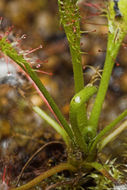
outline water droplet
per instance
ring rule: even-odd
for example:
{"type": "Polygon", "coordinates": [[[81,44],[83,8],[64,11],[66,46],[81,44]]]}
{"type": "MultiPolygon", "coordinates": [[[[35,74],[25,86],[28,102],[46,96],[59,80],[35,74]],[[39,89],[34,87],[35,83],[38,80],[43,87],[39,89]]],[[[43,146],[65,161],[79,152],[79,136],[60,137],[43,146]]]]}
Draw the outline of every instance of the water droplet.
{"type": "Polygon", "coordinates": [[[79,96],[78,95],[75,99],[76,104],[77,103],[80,103],[81,100],[79,96]]]}
{"type": "Polygon", "coordinates": [[[40,68],[41,65],[39,64],[37,64],[36,68],[40,68]]]}
{"type": "Polygon", "coordinates": [[[18,52],[20,53],[18,54],[24,54],[24,51],[22,50],[18,52]]]}
{"type": "Polygon", "coordinates": [[[27,35],[25,34],[24,33],[21,37],[21,39],[26,39],[27,35]]]}
{"type": "Polygon", "coordinates": [[[41,46],[40,44],[39,48],[43,48],[42,44],[41,46]]]}

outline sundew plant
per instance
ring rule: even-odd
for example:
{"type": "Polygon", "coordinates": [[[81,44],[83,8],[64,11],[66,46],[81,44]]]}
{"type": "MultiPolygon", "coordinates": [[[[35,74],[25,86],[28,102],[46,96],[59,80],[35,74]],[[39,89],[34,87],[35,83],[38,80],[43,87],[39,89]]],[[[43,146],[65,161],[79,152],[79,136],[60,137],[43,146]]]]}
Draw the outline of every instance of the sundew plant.
{"type": "MultiPolygon", "coordinates": [[[[17,187],[8,187],[12,190],[23,190],[30,189],[39,184],[43,180],[55,174],[64,170],[68,170],[75,174],[82,173],[92,174],[93,168],[99,172],[106,178],[114,184],[120,183],[111,173],[107,166],[101,164],[97,159],[98,154],[112,139],[119,135],[119,133],[125,129],[127,125],[127,121],[125,121],[117,128],[114,127],[123,119],[127,116],[127,109],[114,120],[99,132],[98,131],[99,119],[105,97],[116,58],[118,54],[121,44],[127,32],[127,0],[117,0],[106,2],[106,8],[104,9],[100,8],[100,13],[107,18],[108,24],[108,31],[107,48],[105,61],[103,71],[100,82],[99,87],[97,87],[90,83],[91,84],[84,85],[83,69],[82,68],[81,59],[80,40],[82,32],[80,28],[80,14],[77,0],[58,0],[59,13],[60,17],[60,22],[63,26],[69,45],[72,62],[74,77],[74,85],[75,93],[70,103],[69,121],[67,121],[54,101],[44,86],[35,72],[31,67],[30,63],[26,60],[24,55],[18,52],[8,39],[8,35],[0,36],[0,52],[16,63],[32,82],[39,95],[43,98],[57,120],[55,121],[42,110],[34,105],[33,110],[51,125],[61,136],[66,144],[67,158],[66,162],[60,164],[46,171],[24,185],[17,187]],[[86,106],[88,101],[94,94],[95,99],[89,119],[87,116],[87,110],[86,106]],[[111,132],[114,128],[115,133],[111,132]]],[[[88,3],[91,7],[92,3],[88,3]]]]}

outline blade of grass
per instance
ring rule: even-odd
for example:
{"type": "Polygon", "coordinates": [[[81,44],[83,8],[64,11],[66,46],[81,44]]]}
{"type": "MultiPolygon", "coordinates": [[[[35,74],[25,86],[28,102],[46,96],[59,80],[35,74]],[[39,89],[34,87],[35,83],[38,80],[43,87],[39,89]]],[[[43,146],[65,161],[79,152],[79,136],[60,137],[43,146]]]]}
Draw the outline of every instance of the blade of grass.
{"type": "Polygon", "coordinates": [[[117,138],[117,137],[121,132],[127,128],[127,120],[124,122],[110,134],[101,141],[100,140],[99,147],[99,151],[101,151],[108,143],[112,141],[116,138],[117,138]]]}
{"type": "Polygon", "coordinates": [[[65,130],[54,120],[47,114],[41,109],[39,107],[35,106],[33,106],[33,110],[43,119],[52,127],[59,133],[65,142],[68,147],[69,145],[69,141],[68,136],[65,130]]]}
{"type": "Polygon", "coordinates": [[[121,114],[113,121],[108,125],[101,131],[100,132],[95,138],[93,144],[92,142],[89,150],[89,153],[88,160],[91,159],[92,159],[93,152],[95,152],[97,147],[98,142],[103,138],[101,137],[103,137],[113,129],[123,118],[127,116],[127,110],[126,110],[121,114]]]}

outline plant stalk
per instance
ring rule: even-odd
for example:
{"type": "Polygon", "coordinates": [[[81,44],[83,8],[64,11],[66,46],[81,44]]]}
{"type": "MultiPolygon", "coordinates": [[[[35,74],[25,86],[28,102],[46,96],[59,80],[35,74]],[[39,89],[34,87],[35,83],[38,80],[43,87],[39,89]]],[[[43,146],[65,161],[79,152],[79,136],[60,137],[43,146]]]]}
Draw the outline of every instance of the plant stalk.
{"type": "MultiPolygon", "coordinates": [[[[92,95],[96,93],[97,89],[96,87],[92,86],[87,86],[73,97],[70,104],[70,120],[73,132],[74,132],[74,135],[77,143],[81,149],[86,155],[87,151],[87,148],[88,150],[86,142],[84,142],[84,138],[85,139],[88,137],[84,136],[84,132],[82,130],[82,134],[80,131],[78,127],[78,123],[77,118],[78,112],[80,111],[80,107],[89,100],[92,95]]],[[[88,135],[86,130],[85,134],[88,135]]],[[[87,130],[87,128],[84,129],[87,130]]],[[[89,131],[88,132],[89,134],[89,131]]]]}
{"type": "Polygon", "coordinates": [[[110,142],[116,138],[121,132],[127,128],[127,120],[123,122],[120,126],[116,128],[113,132],[103,139],[102,140],[99,144],[99,152],[110,142]]]}
{"type": "MultiPolygon", "coordinates": [[[[74,0],[69,0],[71,1],[65,0],[63,4],[63,0],[58,0],[59,9],[61,20],[62,25],[63,23],[64,28],[69,44],[70,51],[71,55],[73,68],[74,78],[75,93],[77,93],[84,88],[84,84],[83,71],[81,61],[80,41],[80,33],[81,35],[80,28],[80,18],[79,11],[78,7],[76,3],[78,1],[74,0]]],[[[80,110],[77,117],[78,119],[78,127],[80,131],[80,133],[87,124],[87,120],[86,107],[87,106],[83,105],[80,108],[80,110]]]]}
{"type": "Polygon", "coordinates": [[[68,148],[69,146],[70,148],[70,144],[68,136],[65,130],[54,120],[41,109],[39,107],[35,106],[33,106],[33,110],[43,119],[51,126],[59,133],[65,142],[68,148]]]}
{"type": "Polygon", "coordinates": [[[51,108],[56,115],[61,124],[65,130],[72,141],[73,141],[73,134],[71,129],[66,120],[62,114],[60,110],[56,104],[53,99],[48,92],[37,75],[33,70],[28,62],[24,59],[23,55],[18,55],[17,51],[13,48],[11,44],[5,39],[7,38],[4,38],[0,39],[0,50],[6,55],[10,58],[22,68],[25,72],[25,73],[29,75],[29,76],[32,80],[39,90],[44,96],[51,108]]]}
{"type": "Polygon", "coordinates": [[[74,171],[72,172],[76,171],[76,168],[70,164],[68,163],[62,163],[44,172],[38,176],[36,177],[32,180],[24,185],[23,185],[19,187],[14,188],[10,188],[10,190],[26,190],[30,189],[34,187],[40,183],[41,183],[41,181],[59,172],[61,172],[65,170],[74,171]]]}
{"type": "Polygon", "coordinates": [[[104,68],[102,76],[100,83],[99,88],[95,101],[91,114],[89,121],[89,125],[93,126],[94,130],[96,131],[95,135],[95,137],[97,132],[99,119],[102,107],[106,93],[108,88],[109,82],[113,67],[115,63],[115,60],[117,56],[119,49],[125,35],[121,32],[120,34],[120,29],[118,28],[116,28],[115,32],[111,33],[112,32],[109,32],[108,39],[107,51],[106,58],[104,66],[104,68]]]}
{"type": "Polygon", "coordinates": [[[127,110],[126,110],[121,114],[113,121],[108,125],[101,131],[100,132],[95,138],[93,144],[92,142],[89,150],[89,155],[87,159],[89,161],[93,160],[94,158],[94,154],[96,151],[98,142],[103,138],[101,137],[103,137],[113,129],[122,119],[127,116],[127,110]]]}

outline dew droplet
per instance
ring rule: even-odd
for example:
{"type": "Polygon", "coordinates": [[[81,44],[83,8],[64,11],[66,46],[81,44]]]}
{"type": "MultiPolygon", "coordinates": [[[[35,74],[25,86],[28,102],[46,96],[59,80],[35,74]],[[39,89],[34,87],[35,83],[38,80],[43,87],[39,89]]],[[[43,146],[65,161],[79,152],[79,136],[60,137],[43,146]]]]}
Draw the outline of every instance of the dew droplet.
{"type": "Polygon", "coordinates": [[[77,103],[80,103],[81,100],[79,96],[78,95],[75,99],[76,104],[77,103]]]}
{"type": "Polygon", "coordinates": [[[40,68],[41,65],[39,64],[37,64],[36,68],[40,68]]]}
{"type": "Polygon", "coordinates": [[[21,37],[21,39],[26,39],[27,35],[25,34],[24,33],[21,37]]]}
{"type": "Polygon", "coordinates": [[[39,48],[43,48],[42,44],[41,46],[40,44],[39,48]]]}

